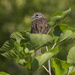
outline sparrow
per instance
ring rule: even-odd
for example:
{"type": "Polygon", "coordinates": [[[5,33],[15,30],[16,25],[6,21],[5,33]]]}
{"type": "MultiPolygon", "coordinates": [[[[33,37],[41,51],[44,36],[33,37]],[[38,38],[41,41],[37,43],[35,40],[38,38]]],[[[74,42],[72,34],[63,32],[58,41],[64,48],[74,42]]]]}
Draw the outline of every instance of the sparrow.
{"type": "MultiPolygon", "coordinates": [[[[31,29],[31,33],[46,34],[47,34],[47,33],[49,29],[48,22],[46,18],[42,13],[38,12],[37,12],[33,14],[34,15],[30,17],[34,19],[32,23],[31,29]]],[[[36,55],[41,54],[41,49],[40,49],[35,52],[36,55]]]]}

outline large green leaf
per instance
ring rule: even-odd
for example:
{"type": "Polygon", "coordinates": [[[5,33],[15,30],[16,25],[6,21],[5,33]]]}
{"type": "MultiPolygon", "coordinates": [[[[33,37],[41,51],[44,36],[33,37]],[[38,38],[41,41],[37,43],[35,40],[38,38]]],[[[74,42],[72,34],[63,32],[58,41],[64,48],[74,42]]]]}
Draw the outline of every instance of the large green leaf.
{"type": "Polygon", "coordinates": [[[60,37],[60,41],[61,40],[60,42],[65,40],[67,39],[67,40],[71,38],[72,39],[74,39],[75,37],[75,29],[72,28],[65,24],[60,24],[54,28],[54,34],[55,42],[57,42],[60,37]],[[70,37],[69,38],[69,36],[70,36],[70,37]]]}
{"type": "Polygon", "coordinates": [[[16,58],[17,56],[16,52],[13,48],[13,50],[8,51],[1,54],[2,55],[8,58],[16,58]]]}
{"type": "Polygon", "coordinates": [[[68,75],[72,75],[71,74],[73,75],[75,72],[75,66],[70,66],[72,67],[69,67],[68,75]]]}
{"type": "Polygon", "coordinates": [[[54,35],[56,36],[60,36],[60,34],[67,31],[68,30],[72,30],[70,31],[75,32],[75,29],[72,28],[65,24],[60,24],[54,28],[54,35]]]}
{"type": "Polygon", "coordinates": [[[20,45],[20,41],[23,39],[24,39],[21,33],[19,32],[14,32],[10,35],[11,36],[9,37],[15,39],[20,45]]]}
{"type": "Polygon", "coordinates": [[[11,39],[11,40],[6,41],[0,49],[0,52],[5,52],[13,49],[14,48],[14,44],[15,40],[11,39]]]}
{"type": "Polygon", "coordinates": [[[52,61],[52,66],[55,73],[55,75],[67,75],[68,69],[71,65],[69,64],[65,61],[54,58],[52,61]]]}
{"type": "MultiPolygon", "coordinates": [[[[1,54],[4,56],[8,58],[16,58],[17,56],[19,56],[17,57],[22,56],[22,52],[24,55],[23,51],[23,47],[22,47],[16,42],[14,42],[14,46],[13,49],[7,49],[9,50],[1,54]]],[[[12,47],[10,46],[8,46],[8,47],[12,47]]],[[[5,47],[5,49],[6,49],[6,48],[5,47]]],[[[6,46],[6,47],[7,47],[7,46],[6,46]]]]}
{"type": "Polygon", "coordinates": [[[69,52],[67,58],[67,62],[73,65],[74,67],[75,65],[75,47],[72,47],[69,52]]]}
{"type": "Polygon", "coordinates": [[[30,35],[30,32],[24,31],[20,31],[21,34],[24,39],[21,40],[21,44],[25,43],[30,41],[30,37],[29,39],[30,35]]]}
{"type": "Polygon", "coordinates": [[[72,30],[70,31],[75,32],[75,29],[72,28],[65,24],[59,24],[59,26],[62,32],[64,32],[68,30],[72,30]]]}
{"type": "Polygon", "coordinates": [[[75,75],[75,71],[70,74],[71,75],[75,75]]]}
{"type": "Polygon", "coordinates": [[[34,49],[36,49],[48,43],[53,43],[54,38],[49,35],[45,34],[31,34],[30,37],[31,47],[34,49]]]}
{"type": "Polygon", "coordinates": [[[11,75],[4,72],[0,72],[0,75],[11,75]]]}
{"type": "Polygon", "coordinates": [[[69,74],[73,75],[74,74],[70,74],[75,71],[75,47],[72,47],[69,51],[67,58],[67,62],[71,64],[73,66],[69,68],[69,74]]]}
{"type": "Polygon", "coordinates": [[[62,18],[63,19],[71,12],[71,8],[70,8],[67,10],[62,12],[58,12],[54,14],[51,16],[49,24],[52,26],[53,26],[57,25],[61,20],[62,22],[62,18]]]}
{"type": "Polygon", "coordinates": [[[53,48],[55,49],[49,50],[50,51],[43,53],[45,54],[42,54],[35,56],[32,62],[32,68],[30,68],[34,71],[35,71],[40,67],[49,59],[53,56],[57,54],[59,52],[58,47],[53,48]]]}
{"type": "Polygon", "coordinates": [[[60,37],[58,41],[58,42],[62,42],[66,40],[66,41],[75,39],[75,33],[74,33],[70,30],[68,30],[63,33],[61,33],[60,37]]]}

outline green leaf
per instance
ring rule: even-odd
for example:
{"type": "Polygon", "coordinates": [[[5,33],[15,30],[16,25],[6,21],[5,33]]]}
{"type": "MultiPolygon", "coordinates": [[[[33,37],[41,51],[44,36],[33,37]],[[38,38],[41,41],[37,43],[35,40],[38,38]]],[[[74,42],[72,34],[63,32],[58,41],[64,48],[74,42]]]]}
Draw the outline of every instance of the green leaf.
{"type": "MultiPolygon", "coordinates": [[[[19,42],[14,42],[14,45],[12,49],[8,49],[12,46],[8,46],[9,48],[7,49],[9,50],[3,53],[1,53],[2,55],[8,58],[13,58],[22,57],[23,54],[24,56],[23,47],[22,47],[17,43],[19,42]]],[[[3,48],[6,49],[7,45],[3,48]]]]}
{"type": "Polygon", "coordinates": [[[73,75],[75,71],[75,66],[71,66],[70,68],[69,66],[69,70],[68,75],[72,75],[71,74],[73,75]]]}
{"type": "Polygon", "coordinates": [[[71,75],[75,75],[75,71],[70,74],[71,75]]]}
{"type": "Polygon", "coordinates": [[[52,66],[55,73],[55,75],[67,75],[68,69],[71,65],[69,64],[65,61],[54,58],[52,61],[52,66]]]}
{"type": "Polygon", "coordinates": [[[55,26],[56,25],[61,21],[71,12],[71,8],[70,8],[67,10],[62,12],[58,12],[54,14],[51,16],[49,24],[52,26],[55,26]]]}
{"type": "Polygon", "coordinates": [[[52,43],[54,39],[52,39],[54,38],[49,35],[45,34],[31,34],[30,36],[30,40],[32,49],[36,49],[41,47],[42,46],[48,43],[52,43]]]}
{"type": "Polygon", "coordinates": [[[7,41],[6,41],[0,49],[0,52],[5,52],[13,49],[14,47],[14,42],[16,42],[12,39],[7,41]]]}
{"type": "Polygon", "coordinates": [[[23,37],[23,38],[27,38],[28,39],[30,35],[30,32],[24,31],[20,31],[20,32],[23,37]]]}
{"type": "Polygon", "coordinates": [[[75,29],[72,28],[65,24],[60,24],[54,28],[54,38],[55,38],[55,42],[57,42],[59,38],[61,38],[62,39],[63,38],[62,42],[63,41],[66,40],[66,39],[69,40],[69,39],[74,39],[75,38],[75,29]],[[64,34],[60,37],[61,34],[64,34]],[[69,39],[67,39],[69,37],[69,39]],[[70,33],[70,32],[72,32],[70,33]],[[66,36],[64,37],[64,36],[66,36]],[[71,34],[72,33],[72,34],[71,34]],[[66,35],[67,35],[67,36],[66,35]],[[69,37],[70,36],[70,37],[69,37]]]}
{"type": "Polygon", "coordinates": [[[17,43],[19,42],[12,42],[12,40],[6,42],[5,43],[2,47],[1,50],[4,52],[0,54],[2,54],[2,55],[8,58],[16,58],[18,56],[22,56],[23,52],[23,47],[22,47],[17,43]]]}
{"type": "Polygon", "coordinates": [[[69,51],[67,58],[67,62],[71,64],[72,65],[69,69],[69,74],[73,75],[74,74],[70,74],[75,71],[75,47],[72,47],[69,51]]]}
{"type": "Polygon", "coordinates": [[[59,52],[58,47],[53,48],[55,49],[50,50],[47,52],[46,52],[43,54],[38,55],[34,57],[32,62],[32,66],[31,70],[35,71],[40,67],[49,59],[53,56],[57,54],[59,52]]]}
{"type": "Polygon", "coordinates": [[[30,41],[30,37],[29,39],[30,35],[30,32],[24,31],[22,31],[20,32],[22,36],[24,39],[21,40],[21,44],[26,43],[30,41]]]}
{"type": "Polygon", "coordinates": [[[67,31],[68,30],[72,30],[70,31],[75,32],[75,29],[72,28],[65,24],[60,24],[54,28],[54,35],[56,36],[60,36],[60,34],[67,31]]]}
{"type": "Polygon", "coordinates": [[[75,65],[75,47],[72,47],[69,51],[67,58],[67,62],[73,65],[74,67],[75,65]]]}
{"type": "Polygon", "coordinates": [[[65,31],[63,34],[62,32],[58,41],[59,42],[61,42],[71,40],[75,39],[75,33],[74,33],[70,30],[65,31]]]}
{"type": "Polygon", "coordinates": [[[64,32],[68,30],[72,30],[70,31],[75,32],[75,29],[72,28],[65,24],[59,24],[59,26],[62,32],[64,32]]]}
{"type": "Polygon", "coordinates": [[[21,33],[19,32],[15,32],[11,34],[10,37],[10,38],[15,39],[20,45],[20,41],[23,39],[24,39],[21,33]]]}
{"type": "Polygon", "coordinates": [[[8,58],[16,58],[17,56],[16,52],[13,48],[13,50],[8,51],[1,54],[2,55],[8,58]]]}
{"type": "Polygon", "coordinates": [[[17,63],[23,66],[25,66],[27,62],[27,61],[24,60],[26,59],[20,59],[16,61],[18,62],[17,63]]]}
{"type": "Polygon", "coordinates": [[[54,29],[54,33],[53,31],[54,34],[53,35],[55,39],[55,44],[57,42],[60,37],[60,36],[62,32],[59,26],[60,25],[56,26],[54,29]]]}
{"type": "Polygon", "coordinates": [[[4,72],[0,72],[0,75],[11,75],[4,72]]]}

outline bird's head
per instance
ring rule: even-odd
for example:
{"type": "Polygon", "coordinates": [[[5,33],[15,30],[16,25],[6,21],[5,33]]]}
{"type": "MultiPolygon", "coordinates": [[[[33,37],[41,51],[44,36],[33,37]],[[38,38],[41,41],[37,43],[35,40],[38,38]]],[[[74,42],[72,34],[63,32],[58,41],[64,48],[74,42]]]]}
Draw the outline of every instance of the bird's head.
{"type": "Polygon", "coordinates": [[[35,19],[46,18],[42,13],[38,12],[37,12],[33,14],[34,15],[30,17],[33,18],[35,21],[35,19]]]}

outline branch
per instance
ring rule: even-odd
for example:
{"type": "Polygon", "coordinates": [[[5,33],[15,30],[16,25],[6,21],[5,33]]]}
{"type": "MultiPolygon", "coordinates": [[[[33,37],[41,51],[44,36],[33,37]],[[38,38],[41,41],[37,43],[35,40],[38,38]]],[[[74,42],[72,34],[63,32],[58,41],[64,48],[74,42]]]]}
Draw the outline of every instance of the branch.
{"type": "MultiPolygon", "coordinates": [[[[50,60],[48,60],[48,64],[49,70],[49,75],[51,75],[51,69],[50,60]]],[[[46,49],[48,52],[48,47],[46,45],[46,49]]]]}

